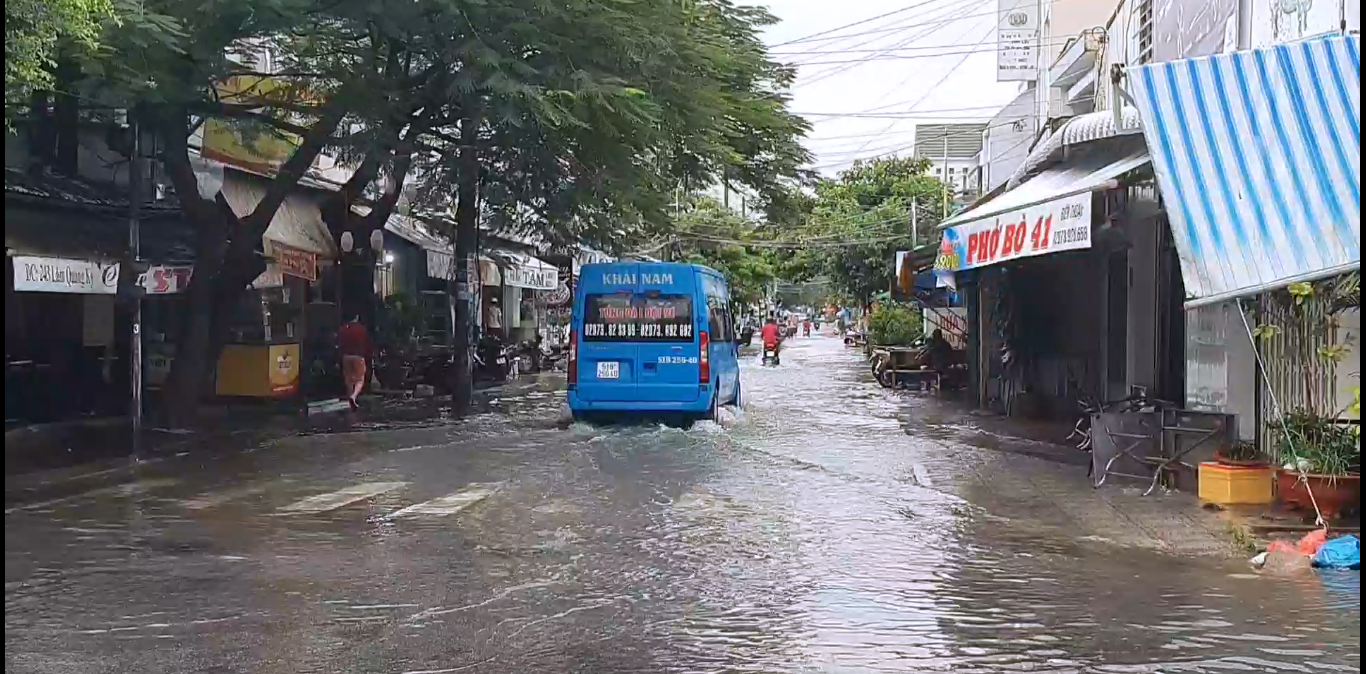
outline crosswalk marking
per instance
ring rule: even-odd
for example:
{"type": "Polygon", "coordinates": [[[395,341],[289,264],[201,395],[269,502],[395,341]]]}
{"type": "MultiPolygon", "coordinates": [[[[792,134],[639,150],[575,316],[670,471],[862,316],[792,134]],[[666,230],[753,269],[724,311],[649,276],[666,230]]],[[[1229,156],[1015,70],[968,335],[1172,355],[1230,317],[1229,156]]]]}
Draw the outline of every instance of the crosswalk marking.
{"type": "Polygon", "coordinates": [[[221,506],[229,502],[261,494],[290,481],[282,480],[277,482],[271,482],[231,489],[186,500],[182,502],[182,506],[191,510],[202,510],[221,506]]]}
{"type": "Polygon", "coordinates": [[[329,493],[309,497],[280,509],[281,514],[306,514],[326,512],[405,486],[408,482],[375,482],[355,485],[329,493]]]}
{"type": "Polygon", "coordinates": [[[475,484],[460,491],[425,502],[406,507],[389,515],[385,519],[395,519],[417,515],[446,516],[452,515],[468,508],[482,501],[492,495],[497,488],[498,484],[475,484]]]}

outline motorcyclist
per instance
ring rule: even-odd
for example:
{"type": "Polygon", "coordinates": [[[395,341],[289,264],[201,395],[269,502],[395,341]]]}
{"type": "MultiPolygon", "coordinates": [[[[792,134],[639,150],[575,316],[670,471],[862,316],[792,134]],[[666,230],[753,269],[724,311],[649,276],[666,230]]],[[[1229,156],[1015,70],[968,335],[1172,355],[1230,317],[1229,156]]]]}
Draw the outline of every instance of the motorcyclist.
{"type": "Polygon", "coordinates": [[[811,331],[811,321],[808,317],[808,319],[804,320],[802,325],[803,333],[803,337],[810,337],[811,331]]]}
{"type": "Polygon", "coordinates": [[[774,318],[770,316],[763,327],[761,333],[762,344],[765,351],[772,350],[776,358],[779,352],[781,341],[781,332],[774,318]]]}

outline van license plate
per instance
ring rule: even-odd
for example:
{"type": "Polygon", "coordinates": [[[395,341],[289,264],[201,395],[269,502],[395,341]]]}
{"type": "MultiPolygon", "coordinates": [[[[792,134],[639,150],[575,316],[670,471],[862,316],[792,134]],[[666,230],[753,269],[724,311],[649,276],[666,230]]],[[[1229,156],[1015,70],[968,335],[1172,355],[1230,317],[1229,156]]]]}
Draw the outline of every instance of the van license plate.
{"type": "Polygon", "coordinates": [[[619,379],[620,373],[620,363],[615,361],[603,361],[597,363],[597,379],[619,379]]]}

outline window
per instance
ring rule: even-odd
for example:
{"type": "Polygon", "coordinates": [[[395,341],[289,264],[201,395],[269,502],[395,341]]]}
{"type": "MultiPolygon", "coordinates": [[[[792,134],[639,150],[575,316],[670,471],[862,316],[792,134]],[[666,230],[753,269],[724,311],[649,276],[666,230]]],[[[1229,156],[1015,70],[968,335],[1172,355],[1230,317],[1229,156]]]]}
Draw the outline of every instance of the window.
{"type": "Polygon", "coordinates": [[[1152,62],[1154,41],[1153,32],[1153,5],[1152,0],[1132,0],[1129,28],[1129,39],[1127,61],[1129,65],[1141,65],[1152,62]]]}
{"type": "Polygon", "coordinates": [[[729,310],[724,299],[714,296],[707,296],[708,308],[708,331],[713,342],[725,342],[734,340],[733,332],[729,310]]]}
{"type": "Polygon", "coordinates": [[[620,293],[608,295],[590,295],[585,298],[584,342],[693,342],[693,319],[691,297],[686,295],[656,295],[648,296],[620,293]]]}

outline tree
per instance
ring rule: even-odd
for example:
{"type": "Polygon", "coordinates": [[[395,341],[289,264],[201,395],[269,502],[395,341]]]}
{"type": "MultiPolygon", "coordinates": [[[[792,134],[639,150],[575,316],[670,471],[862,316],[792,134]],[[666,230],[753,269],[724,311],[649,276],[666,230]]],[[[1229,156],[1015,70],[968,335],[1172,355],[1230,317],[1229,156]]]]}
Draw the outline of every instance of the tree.
{"type": "Polygon", "coordinates": [[[27,105],[29,96],[36,91],[50,90],[54,84],[53,74],[60,51],[91,52],[98,48],[101,32],[106,22],[118,22],[115,8],[111,0],[17,0],[5,3],[5,101],[7,126],[14,114],[27,105]]]}
{"type": "Polygon", "coordinates": [[[684,261],[710,266],[726,275],[733,302],[746,306],[761,303],[770,292],[773,283],[777,278],[773,265],[761,246],[765,243],[763,235],[754,222],[746,220],[710,198],[698,197],[676,220],[676,233],[679,238],[678,255],[684,261]],[[746,246],[748,240],[758,245],[746,246]]]}
{"type": "Polygon", "coordinates": [[[820,180],[815,189],[815,203],[809,219],[800,234],[809,246],[802,254],[801,268],[826,276],[836,288],[865,303],[876,293],[887,290],[894,281],[894,251],[907,249],[911,243],[911,207],[917,207],[915,242],[922,246],[931,243],[938,219],[938,209],[926,207],[943,199],[946,187],[942,182],[928,175],[929,162],[925,159],[890,157],[857,162],[834,179],[820,180]]]}
{"type": "MultiPolygon", "coordinates": [[[[130,108],[161,137],[161,157],[187,218],[197,228],[196,271],[167,392],[175,417],[190,417],[220,345],[229,309],[264,266],[260,240],[279,207],[323,151],[338,154],[357,170],[324,207],[324,218],[335,231],[355,231],[360,240],[386,221],[406,179],[417,181],[420,206],[438,214],[453,211],[457,263],[462,269],[472,257],[479,223],[532,231],[551,244],[581,242],[613,249],[632,237],[662,231],[673,187],[732,178],[774,195],[807,158],[797,141],[806,123],[787,112],[784,92],[792,72],[769,60],[756,33],[772,16],[720,0],[627,3],[604,0],[463,2],[458,0],[215,0],[206,4],[146,0],[136,27],[104,34],[104,44],[87,66],[83,95],[109,106],[130,108]],[[246,132],[285,138],[293,149],[275,172],[265,196],[252,213],[239,217],[221,197],[200,197],[188,138],[206,119],[226,120],[246,132]],[[228,57],[265,47],[279,65],[272,73],[255,73],[228,57]],[[232,78],[264,76],[248,96],[224,97],[222,84],[232,78]],[[352,206],[363,201],[375,206],[365,218],[353,217],[352,206]]],[[[469,306],[457,301],[455,406],[462,410],[469,396],[469,306]]]]}
{"type": "MultiPolygon", "coordinates": [[[[539,234],[551,246],[577,242],[617,251],[624,243],[660,235],[669,229],[668,209],[675,186],[709,184],[730,175],[764,193],[776,192],[808,157],[798,142],[806,123],[786,111],[785,90],[792,72],[769,60],[757,33],[772,15],[719,0],[686,2],[621,3],[580,1],[557,11],[541,3],[480,4],[467,7],[466,19],[478,28],[479,44],[497,56],[466,63],[459,92],[460,125],[443,140],[452,151],[434,153],[422,173],[424,201],[433,206],[454,192],[456,260],[463,267],[472,257],[479,223],[539,234]]],[[[455,407],[462,410],[470,393],[467,361],[470,318],[466,302],[457,302],[455,407]]]]}

